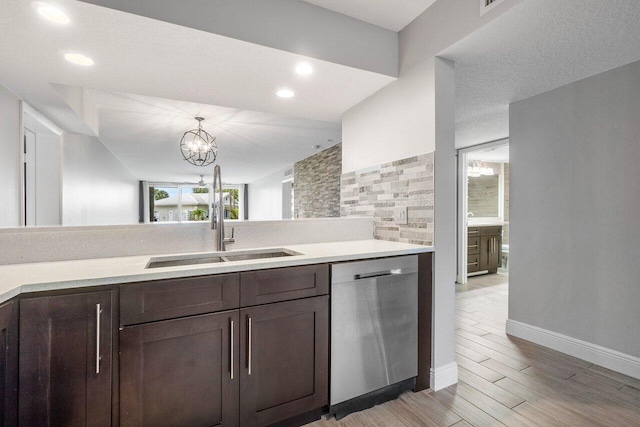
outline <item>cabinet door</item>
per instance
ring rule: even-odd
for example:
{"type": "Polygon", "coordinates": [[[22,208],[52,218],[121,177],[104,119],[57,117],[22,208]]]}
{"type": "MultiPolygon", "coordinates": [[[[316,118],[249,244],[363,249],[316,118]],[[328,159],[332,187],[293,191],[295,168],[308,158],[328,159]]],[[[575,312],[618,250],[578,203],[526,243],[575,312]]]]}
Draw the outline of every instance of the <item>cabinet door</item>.
{"type": "Polygon", "coordinates": [[[27,299],[20,301],[19,400],[19,424],[25,426],[107,426],[111,426],[112,320],[112,292],[98,292],[27,299]]]}
{"type": "Polygon", "coordinates": [[[241,310],[240,315],[243,326],[241,330],[241,353],[242,367],[240,377],[240,425],[245,426],[264,426],[315,410],[328,404],[328,296],[311,298],[265,305],[241,310]]]}
{"type": "Polygon", "coordinates": [[[239,337],[238,310],[159,322],[124,328],[120,333],[120,405],[121,411],[120,422],[122,426],[238,426],[239,372],[238,357],[239,337]]]}
{"type": "Polygon", "coordinates": [[[285,301],[329,294],[329,264],[324,264],[244,272],[240,274],[240,283],[241,289],[240,294],[242,307],[285,301]]]}
{"type": "Polygon", "coordinates": [[[490,263],[491,253],[490,255],[491,247],[491,241],[493,238],[493,236],[481,236],[480,239],[480,244],[479,269],[480,271],[489,270],[490,268],[490,263]]]}
{"type": "Polygon", "coordinates": [[[17,425],[17,374],[18,364],[17,327],[18,322],[17,315],[17,302],[11,301],[0,306],[0,427],[5,427],[17,425]]]}

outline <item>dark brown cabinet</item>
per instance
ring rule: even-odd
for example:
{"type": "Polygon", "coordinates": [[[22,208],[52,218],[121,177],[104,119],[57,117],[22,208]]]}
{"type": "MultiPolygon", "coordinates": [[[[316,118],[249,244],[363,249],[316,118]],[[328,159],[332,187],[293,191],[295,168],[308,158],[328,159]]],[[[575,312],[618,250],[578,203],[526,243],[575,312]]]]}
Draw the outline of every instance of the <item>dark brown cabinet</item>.
{"type": "Polygon", "coordinates": [[[480,271],[487,271],[492,274],[496,273],[501,263],[502,231],[502,226],[482,226],[478,227],[468,227],[467,265],[467,272],[472,273],[480,271]]]}
{"type": "Polygon", "coordinates": [[[324,264],[244,272],[240,274],[241,292],[241,306],[245,307],[255,305],[271,303],[329,294],[329,264],[324,264]]]}
{"type": "Polygon", "coordinates": [[[19,360],[19,424],[23,426],[89,426],[111,426],[112,340],[112,291],[105,291],[24,299],[20,301],[19,360]]]}
{"type": "Polygon", "coordinates": [[[120,285],[120,325],[131,325],[213,312],[238,308],[240,299],[239,276],[237,273],[211,276],[182,278],[120,285]]]}
{"type": "Polygon", "coordinates": [[[243,362],[240,374],[240,426],[264,426],[321,408],[328,403],[328,296],[316,297],[266,305],[240,310],[240,317],[242,321],[240,358],[243,362]]]}
{"type": "Polygon", "coordinates": [[[120,286],[121,329],[120,334],[120,425],[127,426],[264,426],[316,412],[319,418],[321,409],[328,404],[329,319],[328,314],[329,265],[320,265],[274,269],[206,277],[170,280],[120,286]]]}
{"type": "Polygon", "coordinates": [[[124,328],[120,333],[120,376],[121,426],[238,426],[239,361],[239,313],[232,311],[158,322],[124,328]]]}
{"type": "Polygon", "coordinates": [[[18,357],[17,324],[18,326],[17,311],[17,301],[10,301],[0,306],[0,427],[16,426],[17,422],[17,377],[18,357]]]}

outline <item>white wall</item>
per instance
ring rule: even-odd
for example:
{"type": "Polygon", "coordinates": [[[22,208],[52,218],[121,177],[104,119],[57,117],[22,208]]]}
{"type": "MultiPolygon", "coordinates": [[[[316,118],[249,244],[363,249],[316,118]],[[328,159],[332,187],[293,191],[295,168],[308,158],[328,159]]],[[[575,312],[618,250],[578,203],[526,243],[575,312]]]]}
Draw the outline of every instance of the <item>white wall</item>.
{"type": "Polygon", "coordinates": [[[0,197],[2,206],[0,208],[0,227],[16,227],[20,225],[20,128],[20,115],[19,98],[0,84],[0,197]]]}
{"type": "Polygon", "coordinates": [[[35,224],[39,226],[61,225],[61,140],[61,136],[57,135],[50,135],[43,133],[37,133],[36,138],[35,163],[36,172],[35,176],[36,206],[36,220],[35,224]]]}
{"type": "Polygon", "coordinates": [[[343,140],[343,151],[342,172],[346,173],[397,160],[431,152],[435,150],[434,97],[434,62],[432,58],[348,111],[343,116],[342,128],[343,140]]]}
{"type": "MultiPolygon", "coordinates": [[[[637,265],[640,258],[640,229],[638,222],[640,206],[640,61],[510,105],[510,276],[509,319],[640,358],[640,290],[637,265]]],[[[638,362],[636,374],[640,376],[640,359],[638,362]]]]}
{"type": "Polygon", "coordinates": [[[63,140],[63,225],[77,225],[134,224],[138,223],[139,191],[139,183],[129,170],[95,137],[80,135],[65,134],[63,140]]]}
{"type": "Polygon", "coordinates": [[[292,167],[286,167],[249,184],[248,189],[249,221],[279,220],[283,219],[283,189],[282,182],[285,178],[284,172],[292,167]]]}
{"type": "Polygon", "coordinates": [[[346,112],[343,117],[343,174],[352,171],[416,155],[435,151],[434,160],[434,206],[435,212],[434,225],[435,235],[434,330],[432,387],[438,389],[457,382],[454,333],[455,314],[456,234],[455,224],[456,212],[456,183],[455,138],[453,132],[455,109],[452,105],[455,85],[453,64],[435,57],[453,44],[522,2],[524,0],[506,0],[484,15],[480,16],[480,2],[476,0],[439,0],[399,33],[399,79],[346,112]]]}

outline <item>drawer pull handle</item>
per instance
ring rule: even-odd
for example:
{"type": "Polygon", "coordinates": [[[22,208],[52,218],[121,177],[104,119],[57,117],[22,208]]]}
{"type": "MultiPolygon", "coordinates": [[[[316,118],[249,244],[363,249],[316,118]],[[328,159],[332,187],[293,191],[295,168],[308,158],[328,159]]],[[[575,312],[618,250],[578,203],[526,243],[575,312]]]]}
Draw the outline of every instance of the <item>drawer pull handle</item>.
{"type": "Polygon", "coordinates": [[[101,314],[102,310],[101,309],[101,304],[97,303],[96,306],[96,352],[95,369],[95,373],[98,374],[100,373],[100,362],[101,358],[100,353],[100,332],[101,326],[100,328],[101,314]]]}
{"type": "Polygon", "coordinates": [[[468,234],[477,234],[480,232],[478,231],[468,231],[468,234]]]}
{"type": "Polygon", "coordinates": [[[251,371],[252,369],[251,365],[252,347],[252,321],[251,317],[248,317],[248,346],[247,357],[248,375],[251,375],[251,371]]]}
{"type": "Polygon", "coordinates": [[[468,245],[468,248],[476,248],[479,246],[477,245],[468,245]]]}
{"type": "Polygon", "coordinates": [[[473,262],[475,263],[468,263],[468,266],[477,265],[478,265],[478,262],[473,262]]]}
{"type": "Polygon", "coordinates": [[[234,378],[234,322],[232,319],[230,322],[230,379],[233,380],[234,378]]]}

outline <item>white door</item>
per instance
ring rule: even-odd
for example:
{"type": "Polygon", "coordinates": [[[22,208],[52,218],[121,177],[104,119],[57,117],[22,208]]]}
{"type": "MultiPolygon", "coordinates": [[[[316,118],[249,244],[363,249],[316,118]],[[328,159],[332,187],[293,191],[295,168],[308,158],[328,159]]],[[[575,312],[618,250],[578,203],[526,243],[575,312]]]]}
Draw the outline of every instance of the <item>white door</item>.
{"type": "Polygon", "coordinates": [[[60,168],[61,158],[61,145],[60,136],[43,133],[35,133],[26,127],[24,131],[25,169],[25,226],[48,226],[61,224],[61,172],[60,168]]]}

